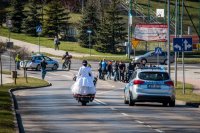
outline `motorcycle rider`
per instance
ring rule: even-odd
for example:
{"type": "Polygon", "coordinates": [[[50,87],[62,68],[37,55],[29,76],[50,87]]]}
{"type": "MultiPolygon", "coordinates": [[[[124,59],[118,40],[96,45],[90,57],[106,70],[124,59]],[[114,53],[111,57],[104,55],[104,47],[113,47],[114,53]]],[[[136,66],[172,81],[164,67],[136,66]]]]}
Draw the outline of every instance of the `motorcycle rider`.
{"type": "Polygon", "coordinates": [[[62,68],[64,69],[65,68],[65,64],[66,66],[69,62],[70,63],[69,66],[69,68],[71,64],[71,60],[72,56],[68,54],[70,53],[66,52],[65,55],[64,54],[62,58],[63,62],[62,68]]]}
{"type": "Polygon", "coordinates": [[[82,65],[82,67],[80,67],[77,77],[76,81],[73,86],[72,84],[71,90],[72,88],[72,93],[75,95],[95,95],[96,91],[96,88],[93,81],[94,79],[92,72],[91,67],[88,67],[88,62],[85,60],[83,60],[82,65]]]}

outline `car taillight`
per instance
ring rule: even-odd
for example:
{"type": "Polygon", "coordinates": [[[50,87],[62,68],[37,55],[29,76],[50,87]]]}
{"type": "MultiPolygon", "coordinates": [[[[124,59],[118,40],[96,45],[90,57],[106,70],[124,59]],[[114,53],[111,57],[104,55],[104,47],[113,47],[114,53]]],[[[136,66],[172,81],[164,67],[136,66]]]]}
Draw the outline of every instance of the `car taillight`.
{"type": "Polygon", "coordinates": [[[140,80],[134,80],[133,83],[135,85],[139,85],[144,83],[144,81],[140,80]]]}
{"type": "Polygon", "coordinates": [[[174,86],[174,85],[173,81],[166,81],[165,84],[169,86],[174,86]]]}

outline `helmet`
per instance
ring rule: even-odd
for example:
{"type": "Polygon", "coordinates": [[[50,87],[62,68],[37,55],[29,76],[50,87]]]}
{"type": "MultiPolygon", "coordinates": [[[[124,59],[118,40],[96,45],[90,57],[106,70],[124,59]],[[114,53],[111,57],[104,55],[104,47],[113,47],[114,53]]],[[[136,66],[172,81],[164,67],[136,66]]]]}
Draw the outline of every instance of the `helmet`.
{"type": "Polygon", "coordinates": [[[86,66],[87,66],[87,60],[83,60],[82,64],[86,66]]]}

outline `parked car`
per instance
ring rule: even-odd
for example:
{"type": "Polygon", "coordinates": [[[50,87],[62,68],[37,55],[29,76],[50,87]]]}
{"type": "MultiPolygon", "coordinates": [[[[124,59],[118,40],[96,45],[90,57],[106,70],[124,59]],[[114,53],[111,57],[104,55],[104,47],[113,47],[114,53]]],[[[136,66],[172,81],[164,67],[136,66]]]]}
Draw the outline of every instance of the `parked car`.
{"type": "Polygon", "coordinates": [[[175,105],[175,90],[173,81],[170,78],[167,72],[163,68],[159,67],[143,67],[145,68],[138,69],[132,74],[131,78],[124,88],[124,102],[125,104],[129,104],[129,106],[131,106],[135,105],[136,102],[156,102],[161,103],[164,105],[162,106],[167,106],[169,103],[169,106],[174,107],[175,105]]]}
{"type": "MultiPolygon", "coordinates": [[[[155,51],[149,51],[151,52],[147,52],[146,54],[134,57],[136,58],[132,60],[135,61],[133,62],[140,63],[141,61],[144,62],[145,64],[148,63],[157,63],[157,58],[158,60],[156,53],[155,55],[155,51]]],[[[167,64],[168,62],[167,56],[167,52],[161,52],[163,53],[159,55],[159,63],[162,64],[167,64]]],[[[173,63],[174,61],[174,57],[171,53],[170,55],[170,63],[173,63]]]]}
{"type": "Polygon", "coordinates": [[[25,61],[21,61],[20,63],[20,67],[22,68],[26,67],[26,69],[31,69],[40,70],[41,68],[40,64],[43,59],[45,59],[47,63],[47,68],[49,68],[53,70],[57,70],[59,67],[59,63],[55,60],[54,60],[49,57],[43,55],[37,54],[39,55],[35,55],[31,57],[28,57],[25,61]]]}

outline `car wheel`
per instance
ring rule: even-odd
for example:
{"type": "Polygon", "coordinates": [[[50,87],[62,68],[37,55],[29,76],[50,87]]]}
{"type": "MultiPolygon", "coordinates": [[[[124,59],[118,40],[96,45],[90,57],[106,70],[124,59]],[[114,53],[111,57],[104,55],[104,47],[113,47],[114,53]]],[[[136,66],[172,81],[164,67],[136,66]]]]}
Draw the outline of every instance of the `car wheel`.
{"type": "Polygon", "coordinates": [[[171,107],[175,107],[175,100],[173,100],[169,102],[169,106],[171,107]]]}
{"type": "Polygon", "coordinates": [[[129,106],[134,106],[135,104],[135,103],[132,99],[132,97],[129,93],[129,106]]]}
{"type": "Polygon", "coordinates": [[[38,72],[41,68],[41,66],[39,65],[37,65],[36,69],[38,72]]]}
{"type": "Polygon", "coordinates": [[[125,92],[124,94],[124,104],[128,104],[129,102],[126,98],[125,92]]]}
{"type": "Polygon", "coordinates": [[[146,59],[142,59],[141,62],[143,62],[145,65],[147,62],[147,60],[146,59]]]}
{"type": "Polygon", "coordinates": [[[165,60],[164,63],[166,66],[168,64],[168,60],[165,60]]]}
{"type": "Polygon", "coordinates": [[[57,70],[58,69],[58,65],[56,64],[54,64],[52,70],[57,70]]]}
{"type": "Polygon", "coordinates": [[[167,107],[168,105],[168,103],[166,102],[164,102],[162,103],[164,107],[167,107]]]}

